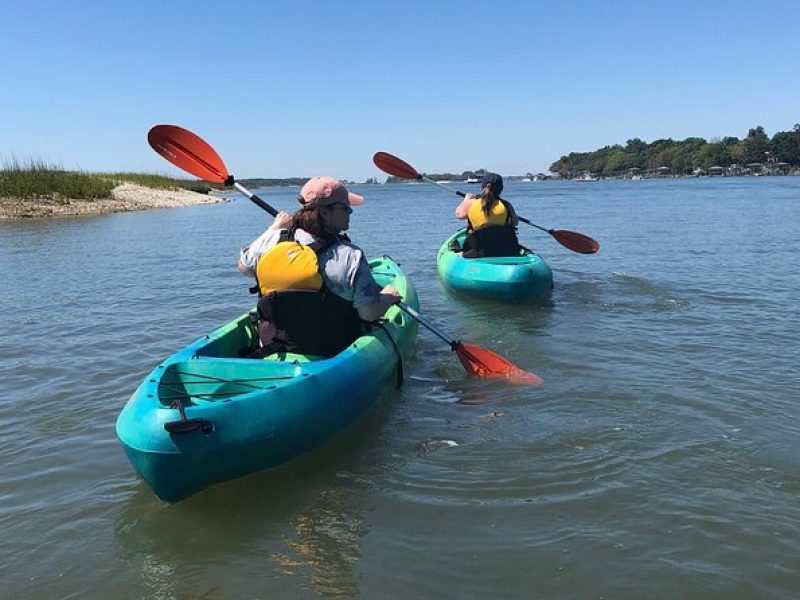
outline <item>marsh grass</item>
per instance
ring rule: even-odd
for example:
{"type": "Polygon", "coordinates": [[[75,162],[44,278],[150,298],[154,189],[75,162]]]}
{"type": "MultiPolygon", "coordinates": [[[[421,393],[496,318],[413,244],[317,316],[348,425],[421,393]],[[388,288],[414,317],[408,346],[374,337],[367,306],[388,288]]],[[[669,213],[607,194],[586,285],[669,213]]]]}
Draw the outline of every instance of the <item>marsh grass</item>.
{"type": "Polygon", "coordinates": [[[24,163],[15,157],[3,160],[0,170],[0,198],[33,199],[37,198],[61,200],[74,199],[92,200],[110,197],[113,188],[126,181],[153,188],[166,189],[186,189],[206,194],[212,189],[223,188],[203,181],[176,179],[159,175],[136,173],[93,173],[65,170],[59,165],[48,163],[41,159],[29,159],[24,163]]]}
{"type": "Polygon", "coordinates": [[[179,188],[206,194],[213,189],[225,189],[221,184],[215,184],[200,180],[178,179],[160,175],[137,173],[113,173],[106,176],[113,178],[118,182],[124,181],[134,183],[148,187],[166,189],[177,189],[179,188]]]}

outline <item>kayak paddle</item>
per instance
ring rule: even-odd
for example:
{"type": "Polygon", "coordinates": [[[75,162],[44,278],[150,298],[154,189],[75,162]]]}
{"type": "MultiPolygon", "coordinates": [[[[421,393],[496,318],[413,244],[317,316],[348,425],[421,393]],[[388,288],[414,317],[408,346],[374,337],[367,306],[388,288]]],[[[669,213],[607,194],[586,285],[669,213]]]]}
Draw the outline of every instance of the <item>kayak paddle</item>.
{"type": "Polygon", "coordinates": [[[414,309],[403,302],[399,302],[397,306],[415,319],[438,337],[447,343],[456,354],[465,370],[469,373],[481,378],[503,378],[512,383],[525,384],[537,384],[542,383],[543,379],[537,375],[523,370],[499,355],[477,345],[464,343],[458,340],[450,339],[444,334],[438,330],[425,318],[414,309]]]}
{"type": "MultiPolygon", "coordinates": [[[[171,163],[199,178],[233,187],[261,208],[273,216],[277,214],[276,210],[236,181],[228,172],[222,160],[214,149],[200,137],[188,130],[174,125],[157,125],[150,129],[148,136],[148,142],[155,151],[171,163]]],[[[431,325],[425,318],[412,308],[401,301],[399,307],[442,339],[447,342],[456,353],[461,363],[468,372],[479,377],[504,377],[514,382],[523,383],[539,383],[543,380],[532,373],[525,372],[497,354],[478,346],[448,339],[431,325]]],[[[174,428],[198,428],[206,423],[196,423],[182,415],[181,421],[171,423],[174,428]]],[[[182,405],[178,402],[178,410],[182,411],[182,405]]]]}
{"type": "Polygon", "coordinates": [[[191,174],[205,180],[223,184],[228,187],[233,187],[261,208],[273,216],[277,216],[277,210],[237,182],[233,176],[229,174],[222,160],[213,148],[197,135],[186,129],[173,125],[155,125],[148,133],[148,143],[155,151],[168,161],[191,174]]]}
{"type": "MultiPolygon", "coordinates": [[[[423,175],[418,172],[411,166],[400,158],[386,152],[377,152],[373,157],[374,164],[383,171],[396,177],[413,180],[423,181],[433,184],[461,197],[465,197],[465,193],[453,189],[423,175]]],[[[577,253],[590,254],[596,253],[599,249],[599,245],[597,241],[583,234],[577,232],[566,230],[547,229],[536,224],[525,218],[517,216],[520,221],[546,232],[556,239],[561,245],[577,253]]]]}

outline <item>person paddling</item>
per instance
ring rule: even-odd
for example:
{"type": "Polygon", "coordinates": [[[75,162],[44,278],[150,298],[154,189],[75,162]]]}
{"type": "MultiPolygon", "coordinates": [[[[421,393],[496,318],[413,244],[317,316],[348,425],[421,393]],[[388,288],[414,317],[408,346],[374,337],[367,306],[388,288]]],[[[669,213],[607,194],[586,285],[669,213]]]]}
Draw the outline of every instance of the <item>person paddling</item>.
{"type": "Polygon", "coordinates": [[[503,178],[496,173],[486,172],[481,183],[481,191],[478,196],[468,193],[455,211],[456,218],[467,220],[467,236],[462,249],[464,258],[508,256],[517,256],[520,251],[516,230],[519,221],[511,203],[500,198],[503,188],[503,178]]]}
{"type": "Polygon", "coordinates": [[[272,351],[288,351],[332,356],[344,349],[363,333],[393,305],[402,299],[391,284],[381,288],[375,281],[364,253],[343,232],[349,228],[352,207],[364,203],[363,197],[349,192],[339,180],[331,177],[312,177],[302,188],[298,197],[301,207],[293,216],[282,211],[262,235],[241,250],[238,265],[243,274],[256,277],[259,295],[259,335],[263,354],[272,351]]]}

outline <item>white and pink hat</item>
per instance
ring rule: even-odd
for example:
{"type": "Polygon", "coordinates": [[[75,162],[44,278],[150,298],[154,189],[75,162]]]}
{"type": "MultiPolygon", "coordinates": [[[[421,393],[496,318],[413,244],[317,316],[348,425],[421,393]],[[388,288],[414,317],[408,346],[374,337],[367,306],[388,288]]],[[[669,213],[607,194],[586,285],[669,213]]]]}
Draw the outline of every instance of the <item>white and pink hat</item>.
{"type": "Polygon", "coordinates": [[[352,206],[361,205],[364,201],[364,197],[347,191],[341,181],[332,177],[313,177],[304,184],[300,191],[298,199],[303,206],[310,206],[314,205],[323,206],[330,204],[347,202],[352,206]]]}

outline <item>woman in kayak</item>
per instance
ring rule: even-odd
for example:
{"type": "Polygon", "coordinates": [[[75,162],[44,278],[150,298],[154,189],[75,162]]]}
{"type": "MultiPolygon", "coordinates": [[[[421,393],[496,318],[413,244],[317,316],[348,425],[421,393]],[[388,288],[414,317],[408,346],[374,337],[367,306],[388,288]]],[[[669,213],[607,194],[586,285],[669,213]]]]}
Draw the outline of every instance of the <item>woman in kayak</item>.
{"type": "Polygon", "coordinates": [[[279,337],[282,347],[291,351],[332,355],[337,353],[364,332],[364,324],[376,321],[393,305],[402,299],[391,284],[381,289],[372,276],[369,264],[362,250],[343,233],[349,228],[352,206],[363,204],[363,197],[349,192],[340,181],[331,177],[313,177],[303,186],[298,197],[301,207],[293,216],[281,211],[263,234],[241,250],[238,265],[243,274],[256,277],[261,297],[259,304],[262,321],[269,321],[269,325],[260,327],[260,336],[263,347],[274,347],[273,338],[279,337]],[[314,347],[322,352],[309,352],[308,346],[314,347]],[[283,324],[292,331],[286,331],[275,323],[283,324]],[[295,293],[299,290],[316,293],[295,293]]]}
{"type": "Polygon", "coordinates": [[[467,236],[462,250],[465,258],[501,256],[515,256],[519,254],[520,248],[516,233],[518,218],[511,204],[500,198],[503,188],[503,178],[496,173],[486,172],[481,183],[481,191],[478,196],[468,193],[455,211],[456,218],[467,220],[467,236]]]}

